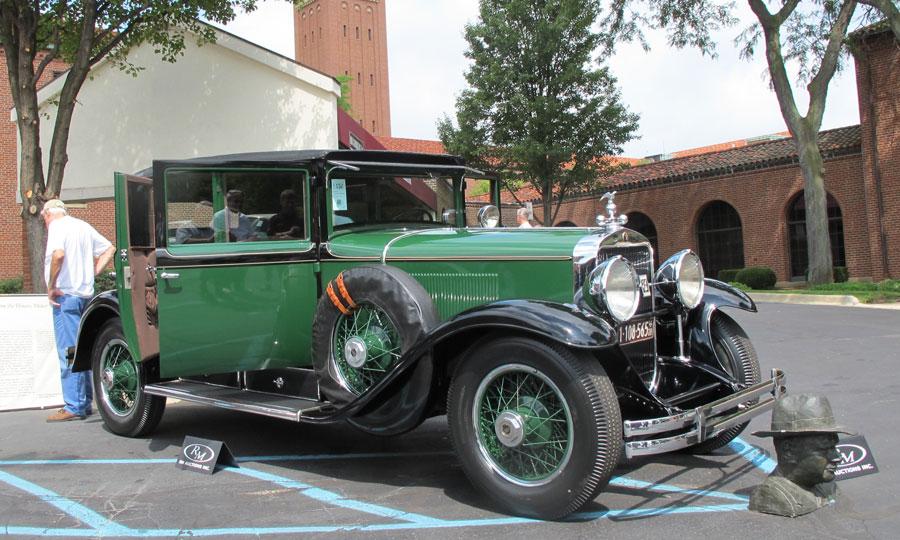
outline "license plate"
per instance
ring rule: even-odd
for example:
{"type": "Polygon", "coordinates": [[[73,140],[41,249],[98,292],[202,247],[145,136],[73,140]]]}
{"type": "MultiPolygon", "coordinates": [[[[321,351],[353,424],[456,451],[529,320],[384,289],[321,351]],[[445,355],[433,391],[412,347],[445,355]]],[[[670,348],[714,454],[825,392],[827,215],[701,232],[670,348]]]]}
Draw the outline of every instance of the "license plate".
{"type": "Polygon", "coordinates": [[[655,330],[655,318],[634,320],[619,326],[618,331],[619,345],[625,345],[653,339],[655,330]]]}

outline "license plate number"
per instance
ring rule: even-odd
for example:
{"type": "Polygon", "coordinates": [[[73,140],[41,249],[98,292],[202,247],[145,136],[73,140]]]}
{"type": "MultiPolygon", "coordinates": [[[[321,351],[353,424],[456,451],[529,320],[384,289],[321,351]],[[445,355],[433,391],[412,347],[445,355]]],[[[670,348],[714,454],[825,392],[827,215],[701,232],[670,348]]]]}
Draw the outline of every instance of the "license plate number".
{"type": "Polygon", "coordinates": [[[618,331],[619,345],[625,345],[648,340],[654,339],[655,325],[655,318],[635,320],[619,326],[618,331]]]}

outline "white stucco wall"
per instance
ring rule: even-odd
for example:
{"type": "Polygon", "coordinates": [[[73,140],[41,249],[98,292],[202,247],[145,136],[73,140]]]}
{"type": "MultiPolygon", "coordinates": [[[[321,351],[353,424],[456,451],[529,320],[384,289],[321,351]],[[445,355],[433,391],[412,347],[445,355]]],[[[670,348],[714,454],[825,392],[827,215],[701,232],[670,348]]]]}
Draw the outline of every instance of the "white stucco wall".
{"type": "MultiPolygon", "coordinates": [[[[107,62],[96,67],[80,92],[74,114],[68,148],[69,161],[66,168],[61,197],[66,201],[111,197],[113,173],[117,171],[131,173],[149,167],[153,159],[172,159],[229,153],[272,150],[290,150],[338,147],[337,104],[340,88],[333,79],[228,34],[220,33],[217,42],[199,47],[189,38],[185,54],[174,64],[161,61],[148,46],[141,46],[130,53],[131,62],[146,68],[135,78],[107,62]]],[[[41,124],[43,155],[46,169],[56,108],[51,102],[61,87],[61,80],[55,87],[48,85],[39,97],[43,99],[41,124]]]]}

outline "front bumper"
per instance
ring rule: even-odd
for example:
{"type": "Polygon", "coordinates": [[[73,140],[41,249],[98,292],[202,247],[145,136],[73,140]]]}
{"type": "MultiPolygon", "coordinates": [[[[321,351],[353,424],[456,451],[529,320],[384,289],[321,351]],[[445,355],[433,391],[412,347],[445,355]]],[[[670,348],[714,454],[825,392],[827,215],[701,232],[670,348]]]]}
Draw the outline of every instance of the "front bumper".
{"type": "Polygon", "coordinates": [[[785,393],[785,375],[781,370],[772,369],[771,379],[746,388],[734,394],[699,407],[672,416],[624,422],[625,453],[628,458],[639,456],[664,453],[696,445],[773,408],[775,401],[785,393]],[[680,433],[655,439],[648,436],[676,432],[680,433]],[[759,399],[755,404],[745,404],[755,399],[759,399]]]}

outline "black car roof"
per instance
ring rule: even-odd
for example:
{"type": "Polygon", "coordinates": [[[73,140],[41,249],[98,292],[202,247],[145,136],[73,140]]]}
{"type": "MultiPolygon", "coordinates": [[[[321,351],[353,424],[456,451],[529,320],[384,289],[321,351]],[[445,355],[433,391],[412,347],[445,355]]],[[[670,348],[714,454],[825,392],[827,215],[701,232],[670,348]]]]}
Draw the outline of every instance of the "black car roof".
{"type": "Polygon", "coordinates": [[[300,151],[277,151],[242,153],[174,160],[154,160],[153,167],[167,168],[180,165],[192,167],[202,166],[219,167],[240,167],[273,165],[284,166],[304,166],[316,161],[335,161],[348,163],[382,164],[404,164],[459,168],[465,167],[465,161],[459,156],[368,150],[302,150],[300,151]]]}

